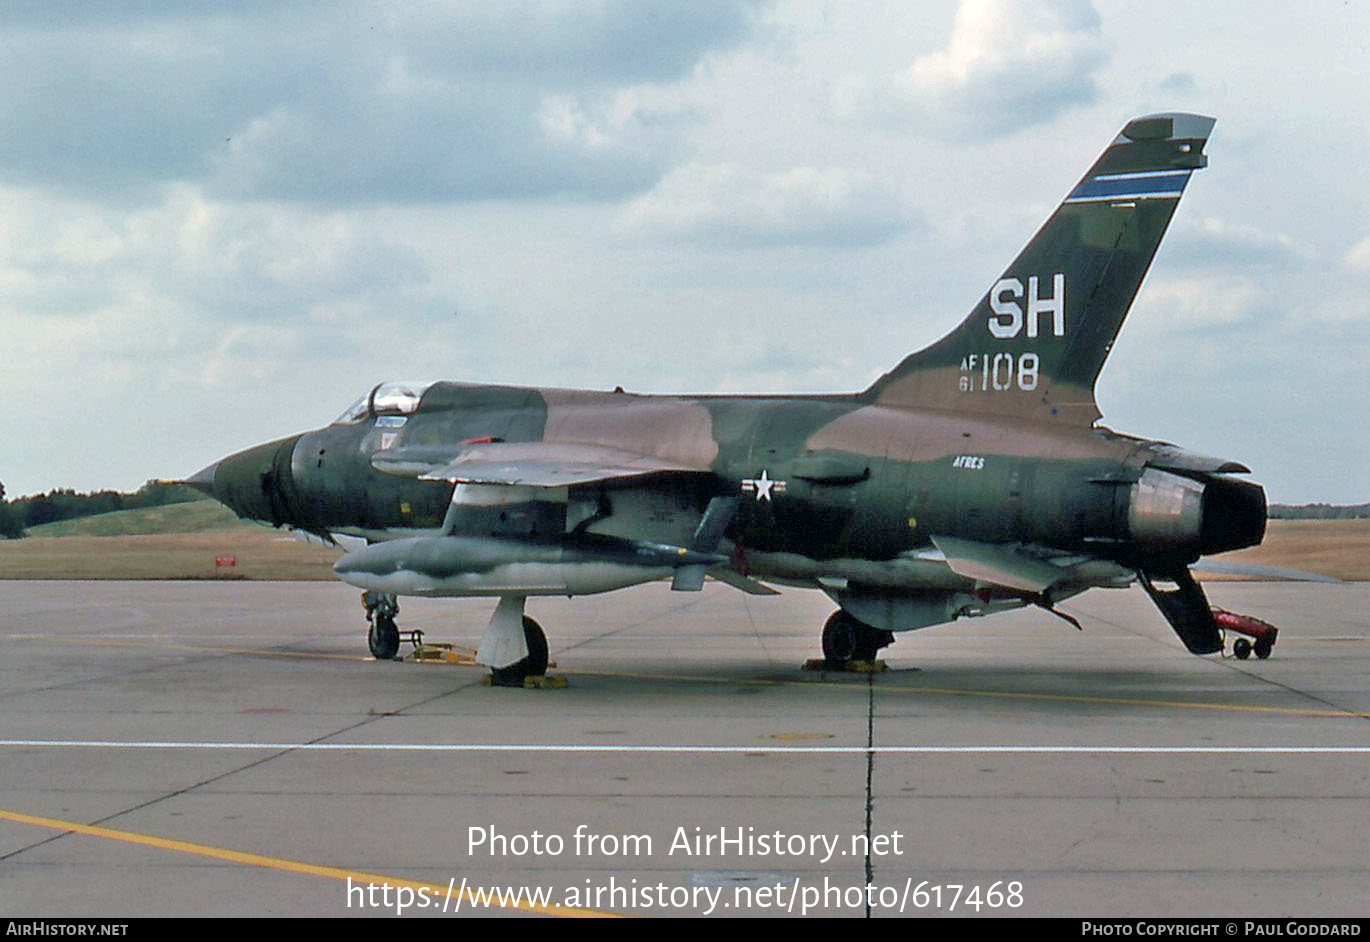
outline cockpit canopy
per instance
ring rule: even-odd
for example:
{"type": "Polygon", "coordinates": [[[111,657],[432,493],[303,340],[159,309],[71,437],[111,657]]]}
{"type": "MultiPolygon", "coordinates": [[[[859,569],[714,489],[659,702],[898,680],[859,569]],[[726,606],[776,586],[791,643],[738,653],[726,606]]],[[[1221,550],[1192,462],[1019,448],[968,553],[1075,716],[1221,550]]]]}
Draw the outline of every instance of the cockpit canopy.
{"type": "Polygon", "coordinates": [[[351,424],[369,417],[384,415],[410,415],[416,410],[423,395],[435,383],[432,381],[392,381],[379,384],[358,400],[336,419],[333,424],[351,424]]]}

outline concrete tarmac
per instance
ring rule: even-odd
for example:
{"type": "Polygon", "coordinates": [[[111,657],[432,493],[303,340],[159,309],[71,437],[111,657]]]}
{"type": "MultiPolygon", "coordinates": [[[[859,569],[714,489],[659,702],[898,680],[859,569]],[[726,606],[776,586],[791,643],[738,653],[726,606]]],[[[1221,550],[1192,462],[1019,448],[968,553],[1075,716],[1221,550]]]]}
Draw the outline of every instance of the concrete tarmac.
{"type": "MultiPolygon", "coordinates": [[[[696,915],[1362,916],[1370,905],[1370,584],[1209,583],[1214,604],[1272,621],[1282,632],[1270,661],[1189,656],[1140,590],[1096,590],[1065,604],[1084,632],[1036,609],[909,633],[883,652],[890,669],[876,677],[802,671],[832,605],[818,591],[755,599],[713,582],[701,593],[671,593],[663,583],[589,599],[531,599],[567,690],[515,690],[484,687],[479,667],[371,661],[355,591],[337,583],[0,583],[0,913],[9,916],[274,916],[579,914],[696,915]],[[519,897],[479,906],[471,894],[521,890],[519,897]]],[[[403,600],[400,626],[474,648],[491,602],[403,600]]]]}

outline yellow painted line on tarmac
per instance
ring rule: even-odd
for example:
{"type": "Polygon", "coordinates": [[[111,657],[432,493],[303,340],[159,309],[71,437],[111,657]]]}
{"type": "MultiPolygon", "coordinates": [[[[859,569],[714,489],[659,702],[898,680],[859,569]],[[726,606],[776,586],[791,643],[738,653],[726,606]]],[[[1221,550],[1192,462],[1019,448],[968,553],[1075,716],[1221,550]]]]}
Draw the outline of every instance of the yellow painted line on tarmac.
{"type": "MultiPolygon", "coordinates": [[[[110,828],[0,809],[0,820],[69,832],[145,846],[244,865],[356,883],[383,885],[426,893],[430,900],[445,900],[453,889],[420,881],[320,865],[110,828]]],[[[462,890],[460,903],[564,917],[618,917],[624,914],[607,911],[558,906],[541,906],[518,902],[502,904],[478,900],[470,889],[462,890]]],[[[435,907],[430,905],[425,911],[432,911],[435,907]]]]}

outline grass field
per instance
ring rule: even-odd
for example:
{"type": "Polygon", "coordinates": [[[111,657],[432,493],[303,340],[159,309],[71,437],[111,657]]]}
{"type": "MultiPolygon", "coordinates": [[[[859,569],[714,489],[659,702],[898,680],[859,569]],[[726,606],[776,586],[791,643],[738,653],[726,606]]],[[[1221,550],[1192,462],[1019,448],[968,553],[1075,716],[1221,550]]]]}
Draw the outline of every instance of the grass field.
{"type": "Polygon", "coordinates": [[[1221,556],[1222,560],[1260,565],[1286,567],[1317,573],[1349,581],[1370,581],[1370,519],[1344,520],[1273,520],[1268,522],[1266,538],[1260,546],[1221,556]]]}
{"type": "Polygon", "coordinates": [[[231,510],[214,500],[205,500],[165,505],[160,507],[120,511],[37,526],[27,529],[28,537],[38,538],[84,536],[113,536],[200,532],[230,529],[261,529],[255,524],[240,520],[231,510]]]}
{"type": "Polygon", "coordinates": [[[31,528],[27,539],[0,542],[0,579],[194,579],[243,578],[261,580],[332,580],[331,566],[340,554],[339,550],[304,544],[287,532],[240,520],[219,503],[207,500],[139,510],[122,511],[31,528]],[[217,567],[215,559],[233,557],[236,565],[217,567]]]}
{"type": "Polygon", "coordinates": [[[263,580],[332,580],[331,566],[340,554],[337,550],[302,543],[289,534],[260,526],[195,533],[27,538],[19,541],[0,541],[0,579],[192,579],[239,578],[263,580]],[[216,558],[233,557],[236,564],[231,567],[216,567],[216,558]]]}
{"type": "MultiPolygon", "coordinates": [[[[34,528],[26,540],[0,541],[0,579],[194,579],[243,578],[261,580],[326,580],[334,578],[330,569],[340,551],[302,543],[285,532],[238,520],[231,512],[214,502],[204,501],[147,510],[125,511],[34,528]],[[234,567],[216,567],[216,557],[235,557],[234,567]]],[[[1223,556],[1222,560],[1298,569],[1353,581],[1370,581],[1370,520],[1294,521],[1270,521],[1262,546],[1223,556]]],[[[1242,578],[1199,574],[1206,579],[1242,578]]]]}

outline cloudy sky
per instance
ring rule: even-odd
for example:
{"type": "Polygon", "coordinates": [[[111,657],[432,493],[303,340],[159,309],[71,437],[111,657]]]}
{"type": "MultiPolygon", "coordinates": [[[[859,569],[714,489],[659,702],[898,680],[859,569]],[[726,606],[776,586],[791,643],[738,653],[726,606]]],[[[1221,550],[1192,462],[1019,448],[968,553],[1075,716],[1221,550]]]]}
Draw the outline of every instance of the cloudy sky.
{"type": "Polygon", "coordinates": [[[667,392],[842,392],[856,390],[960,320],[1127,118],[1169,109],[1217,116],[1208,169],[1196,175],[1098,386],[1105,424],[1248,463],[1276,502],[1370,501],[1370,10],[1365,5],[1016,0],[905,3],[856,0],[526,0],[418,2],[131,0],[120,4],[3,0],[0,17],[0,384],[8,414],[0,444],[0,476],[11,497],[57,487],[133,489],[147,479],[182,477],[239,448],[326,423],[379,380],[419,378],[667,392]]]}

